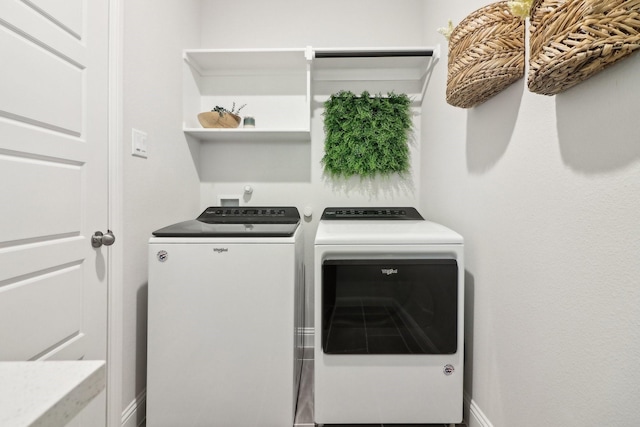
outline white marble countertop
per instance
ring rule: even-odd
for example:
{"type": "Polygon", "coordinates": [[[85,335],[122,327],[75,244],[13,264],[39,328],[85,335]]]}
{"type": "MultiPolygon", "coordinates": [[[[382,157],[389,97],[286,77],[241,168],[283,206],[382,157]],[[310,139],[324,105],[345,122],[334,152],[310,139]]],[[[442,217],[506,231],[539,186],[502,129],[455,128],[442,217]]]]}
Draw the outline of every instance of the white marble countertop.
{"type": "Polygon", "coordinates": [[[106,370],[104,361],[33,361],[31,362],[0,362],[0,427],[51,427],[64,426],[88,404],[106,385],[106,370]]]}

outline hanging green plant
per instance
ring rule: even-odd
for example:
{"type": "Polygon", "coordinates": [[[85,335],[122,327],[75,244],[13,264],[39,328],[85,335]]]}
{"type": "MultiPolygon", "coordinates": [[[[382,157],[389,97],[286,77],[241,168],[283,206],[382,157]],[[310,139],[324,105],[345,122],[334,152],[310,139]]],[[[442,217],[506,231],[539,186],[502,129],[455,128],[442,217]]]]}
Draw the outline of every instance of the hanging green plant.
{"type": "Polygon", "coordinates": [[[334,177],[358,175],[362,177],[372,177],[377,174],[386,175],[394,173],[405,174],[409,169],[408,131],[412,128],[409,97],[405,94],[388,93],[386,97],[380,95],[372,96],[365,90],[359,97],[349,91],[341,91],[333,95],[324,103],[325,154],[322,160],[325,172],[334,177]]]}

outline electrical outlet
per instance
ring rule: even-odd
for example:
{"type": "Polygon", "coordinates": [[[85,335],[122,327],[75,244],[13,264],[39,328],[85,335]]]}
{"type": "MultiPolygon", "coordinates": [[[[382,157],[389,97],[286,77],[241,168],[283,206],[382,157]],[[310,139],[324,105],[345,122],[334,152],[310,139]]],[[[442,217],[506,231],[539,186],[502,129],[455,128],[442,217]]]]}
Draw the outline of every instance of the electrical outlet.
{"type": "Polygon", "coordinates": [[[146,133],[136,129],[132,129],[132,155],[143,158],[147,158],[147,135],[146,133]]]}
{"type": "Polygon", "coordinates": [[[218,198],[218,205],[221,206],[227,206],[231,207],[236,206],[240,206],[241,202],[242,196],[238,195],[219,195],[218,198]]]}

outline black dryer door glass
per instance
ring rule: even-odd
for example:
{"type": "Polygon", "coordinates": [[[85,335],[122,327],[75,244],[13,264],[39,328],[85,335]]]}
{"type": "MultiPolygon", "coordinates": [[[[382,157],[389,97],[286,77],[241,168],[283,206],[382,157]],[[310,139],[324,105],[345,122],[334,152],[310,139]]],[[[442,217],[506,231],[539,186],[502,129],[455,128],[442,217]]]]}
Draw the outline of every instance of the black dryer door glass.
{"type": "Polygon", "coordinates": [[[452,259],[379,260],[324,260],[322,268],[322,348],[326,354],[454,354],[457,350],[457,321],[458,269],[457,262],[452,259]]]}

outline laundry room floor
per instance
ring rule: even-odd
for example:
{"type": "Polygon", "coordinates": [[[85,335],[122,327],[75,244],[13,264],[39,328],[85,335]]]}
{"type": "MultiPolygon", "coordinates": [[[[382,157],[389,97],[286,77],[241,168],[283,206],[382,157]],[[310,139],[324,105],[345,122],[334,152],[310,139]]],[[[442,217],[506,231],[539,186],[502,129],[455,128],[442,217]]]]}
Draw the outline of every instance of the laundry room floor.
{"type": "MultiPolygon", "coordinates": [[[[303,369],[298,400],[296,416],[294,423],[294,427],[315,427],[313,420],[313,381],[314,363],[312,351],[307,351],[303,363],[303,369]]],[[[449,427],[449,424],[411,424],[410,427],[449,427]]],[[[352,427],[385,427],[381,424],[365,425],[360,424],[352,427]]],[[[334,425],[330,427],[349,427],[349,425],[334,425]]],[[[402,427],[400,424],[387,425],[397,427],[402,427]]],[[[465,427],[465,424],[459,424],[455,427],[465,427]]]]}

